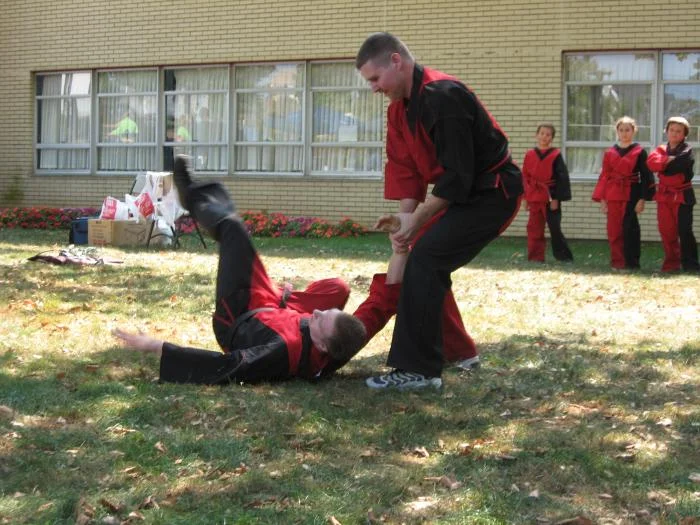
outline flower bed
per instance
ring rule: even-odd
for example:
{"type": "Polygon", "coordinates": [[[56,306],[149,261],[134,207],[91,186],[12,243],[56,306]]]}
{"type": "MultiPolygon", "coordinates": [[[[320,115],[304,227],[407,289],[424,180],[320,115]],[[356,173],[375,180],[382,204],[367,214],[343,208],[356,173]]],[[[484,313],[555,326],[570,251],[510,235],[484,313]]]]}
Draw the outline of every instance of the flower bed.
{"type": "Polygon", "coordinates": [[[98,209],[89,207],[85,208],[58,208],[42,207],[22,208],[16,207],[10,208],[0,209],[0,229],[6,228],[10,229],[14,228],[37,229],[69,229],[73,220],[80,217],[91,216],[95,216],[99,213],[98,209]]]}
{"type": "MultiPolygon", "coordinates": [[[[369,230],[351,219],[345,218],[335,225],[323,219],[310,217],[288,217],[280,213],[275,213],[244,211],[241,216],[248,230],[253,236],[268,237],[302,237],[319,238],[342,237],[355,237],[367,234],[369,230]]],[[[7,228],[44,229],[69,229],[73,219],[86,216],[96,217],[100,211],[95,208],[46,208],[42,207],[28,208],[16,208],[0,209],[0,229],[7,228]]],[[[194,230],[194,223],[190,217],[182,217],[181,230],[186,233],[194,230]]]]}
{"type": "Polygon", "coordinates": [[[304,237],[319,238],[342,237],[355,237],[367,234],[368,230],[363,226],[348,218],[344,218],[338,224],[332,224],[324,219],[309,217],[288,217],[280,213],[275,213],[244,211],[241,216],[249,232],[254,236],[271,237],[304,237]]]}

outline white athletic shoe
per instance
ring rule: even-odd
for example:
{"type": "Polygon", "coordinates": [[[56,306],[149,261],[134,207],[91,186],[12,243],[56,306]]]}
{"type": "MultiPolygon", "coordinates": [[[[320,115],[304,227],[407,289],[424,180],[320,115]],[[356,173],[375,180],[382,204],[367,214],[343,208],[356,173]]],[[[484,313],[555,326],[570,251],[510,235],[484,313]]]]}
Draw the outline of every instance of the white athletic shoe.
{"type": "Polygon", "coordinates": [[[464,371],[470,371],[476,369],[480,367],[480,359],[478,355],[473,357],[469,358],[459,361],[453,362],[454,366],[464,371]]]}
{"type": "Polygon", "coordinates": [[[397,369],[387,374],[368,378],[366,384],[369,388],[378,389],[396,388],[400,390],[407,389],[418,389],[428,387],[432,387],[438,390],[442,385],[442,380],[438,377],[427,377],[418,373],[407,372],[397,369]]]}

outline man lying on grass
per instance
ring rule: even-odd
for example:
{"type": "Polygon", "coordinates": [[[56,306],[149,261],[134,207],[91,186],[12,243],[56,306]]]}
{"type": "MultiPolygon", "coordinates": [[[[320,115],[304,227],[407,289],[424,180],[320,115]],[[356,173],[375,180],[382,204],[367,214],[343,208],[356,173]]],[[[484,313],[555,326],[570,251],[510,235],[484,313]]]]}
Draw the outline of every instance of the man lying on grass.
{"type": "Polygon", "coordinates": [[[126,347],[156,354],[160,359],[160,380],[169,382],[211,384],[282,380],[294,377],[310,379],[328,376],[344,365],[382,328],[395,312],[402,276],[407,254],[393,253],[386,274],[376,274],[371,284],[369,296],[352,315],[341,311],[349,297],[349,286],[340,279],[327,279],[314,282],[303,292],[286,293],[272,283],[241,221],[235,213],[235,207],[224,187],[217,183],[195,183],[191,180],[188,156],[178,156],[174,168],[174,178],[183,206],[220,243],[213,331],[223,352],[183,347],[142,334],[116,329],[113,333],[126,347]]]}

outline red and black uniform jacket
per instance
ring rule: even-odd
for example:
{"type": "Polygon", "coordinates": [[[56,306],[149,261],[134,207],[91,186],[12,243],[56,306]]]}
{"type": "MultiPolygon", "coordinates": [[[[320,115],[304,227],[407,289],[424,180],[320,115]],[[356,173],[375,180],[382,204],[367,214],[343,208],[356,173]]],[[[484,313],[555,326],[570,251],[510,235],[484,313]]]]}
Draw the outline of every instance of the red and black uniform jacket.
{"type": "Polygon", "coordinates": [[[601,173],[591,198],[596,202],[605,201],[637,201],[641,199],[649,200],[653,198],[655,190],[653,175],[647,166],[647,153],[638,143],[634,143],[624,148],[616,145],[607,150],[603,158],[601,173]]]}
{"type": "Polygon", "coordinates": [[[414,68],[411,99],[393,101],[388,107],[387,160],[385,171],[385,199],[396,200],[409,198],[424,202],[429,184],[434,183],[433,195],[457,203],[465,204],[473,193],[499,187],[508,197],[516,197],[523,192],[520,170],[511,162],[507,136],[471,90],[451,76],[416,64],[414,68]]]}
{"type": "Polygon", "coordinates": [[[696,200],[691,181],[694,175],[694,156],[692,148],[684,141],[672,150],[669,144],[658,146],[655,151],[650,154],[647,163],[648,167],[658,175],[658,182],[655,200],[659,202],[676,202],[687,204],[695,204],[696,200]],[[672,161],[667,163],[669,156],[675,157],[672,161]]]}
{"type": "Polygon", "coordinates": [[[525,191],[524,199],[529,202],[548,202],[552,200],[565,201],[571,200],[570,180],[568,170],[561,156],[559,148],[551,148],[544,150],[536,148],[528,150],[524,158],[522,168],[525,191]]]}
{"type": "MultiPolygon", "coordinates": [[[[346,363],[333,360],[328,354],[319,350],[312,344],[308,325],[309,315],[280,305],[278,296],[272,304],[260,307],[260,301],[255,303],[258,307],[252,315],[233,327],[230,342],[225,353],[184,347],[164,342],[160,365],[160,380],[171,382],[186,382],[208,384],[226,384],[232,382],[274,381],[298,377],[309,379],[328,376],[346,363]]],[[[358,308],[354,315],[362,321],[367,331],[367,341],[385,326],[388,320],[395,314],[401,284],[386,285],[385,274],[374,275],[369,296],[358,308]]]]}

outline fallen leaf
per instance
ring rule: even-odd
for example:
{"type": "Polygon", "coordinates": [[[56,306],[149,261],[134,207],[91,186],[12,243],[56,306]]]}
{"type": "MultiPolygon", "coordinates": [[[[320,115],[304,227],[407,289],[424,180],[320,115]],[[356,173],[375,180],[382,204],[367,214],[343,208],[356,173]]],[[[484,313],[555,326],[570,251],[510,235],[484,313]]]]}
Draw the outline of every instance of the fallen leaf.
{"type": "Polygon", "coordinates": [[[696,483],[700,483],[700,473],[691,473],[689,476],[689,480],[690,480],[696,483]]]}
{"type": "Polygon", "coordinates": [[[664,418],[660,420],[655,424],[662,426],[667,427],[668,427],[672,425],[672,420],[669,418],[664,418]]]}
{"type": "Polygon", "coordinates": [[[422,447],[416,447],[412,450],[413,454],[419,457],[426,458],[428,458],[430,455],[426,448],[421,446],[422,447]]]}
{"type": "Polygon", "coordinates": [[[145,521],[145,517],[140,513],[137,511],[133,511],[129,513],[128,518],[131,520],[136,519],[141,521],[145,521]]]}
{"type": "Polygon", "coordinates": [[[160,507],[155,498],[151,495],[146,498],[138,507],[140,509],[147,509],[152,508],[159,509],[160,507]]]}
{"type": "Polygon", "coordinates": [[[608,500],[612,500],[613,498],[613,496],[609,494],[605,493],[602,493],[597,496],[601,499],[608,500]]]}
{"type": "Polygon", "coordinates": [[[121,525],[121,520],[118,518],[114,516],[107,516],[102,519],[101,523],[104,525],[121,525]]]}
{"type": "Polygon", "coordinates": [[[429,477],[423,478],[427,481],[431,481],[436,482],[441,485],[451,490],[455,490],[463,485],[453,477],[448,476],[444,475],[440,477],[429,477]]]}
{"type": "Polygon", "coordinates": [[[535,490],[531,491],[528,495],[529,498],[538,499],[540,496],[539,492],[536,488],[535,490]]]}
{"type": "Polygon", "coordinates": [[[4,405],[0,405],[0,418],[12,420],[14,416],[14,412],[12,408],[9,407],[4,405]]]}
{"type": "Polygon", "coordinates": [[[576,516],[578,517],[563,520],[556,523],[556,525],[594,525],[594,522],[587,518],[582,516],[576,516]]]}
{"type": "Polygon", "coordinates": [[[634,462],[636,458],[636,453],[623,453],[615,455],[615,458],[627,462],[634,462]]]}
{"type": "Polygon", "coordinates": [[[332,517],[329,517],[329,523],[332,525],[342,525],[334,516],[330,516],[332,517]]]}
{"type": "Polygon", "coordinates": [[[160,441],[158,441],[154,446],[155,449],[162,453],[167,453],[167,449],[164,444],[160,441]]]}
{"type": "Polygon", "coordinates": [[[101,498],[99,501],[102,506],[106,508],[112,512],[118,513],[125,507],[121,504],[117,504],[112,502],[105,498],[101,498]]]}
{"type": "Polygon", "coordinates": [[[374,451],[369,449],[366,449],[359,454],[360,457],[367,458],[373,457],[376,455],[374,451]]]}
{"type": "Polygon", "coordinates": [[[464,443],[459,445],[459,454],[460,456],[464,456],[471,455],[473,451],[473,446],[467,443],[464,443]]]}

